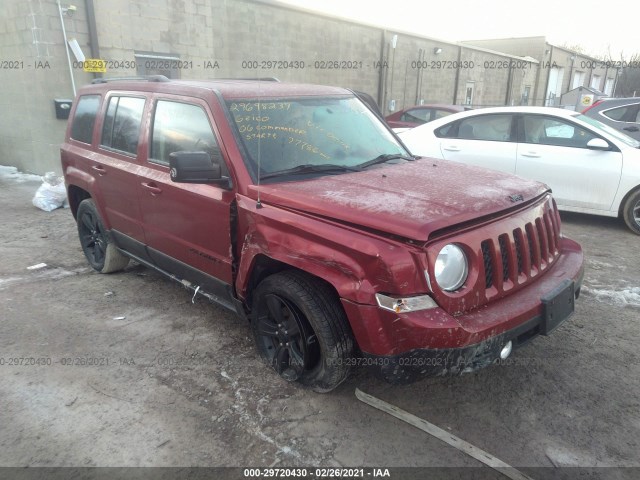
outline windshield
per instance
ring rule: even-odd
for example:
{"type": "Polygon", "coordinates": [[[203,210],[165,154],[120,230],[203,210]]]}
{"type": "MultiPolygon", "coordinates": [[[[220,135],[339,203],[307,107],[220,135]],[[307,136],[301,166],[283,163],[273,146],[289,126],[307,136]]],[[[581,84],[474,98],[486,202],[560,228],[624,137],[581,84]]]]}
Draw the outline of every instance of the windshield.
{"type": "Polygon", "coordinates": [[[263,100],[248,99],[244,100],[233,99],[226,102],[245,151],[247,166],[255,178],[278,177],[277,172],[289,173],[304,166],[304,171],[316,174],[339,173],[350,171],[384,155],[383,161],[397,160],[397,156],[411,156],[373,113],[356,97],[338,97],[287,98],[263,100]]]}
{"type": "Polygon", "coordinates": [[[574,116],[576,118],[583,121],[615,138],[617,140],[622,142],[631,147],[636,148],[640,148],[640,142],[639,142],[623,133],[597,120],[587,116],[580,114],[574,116]]]}

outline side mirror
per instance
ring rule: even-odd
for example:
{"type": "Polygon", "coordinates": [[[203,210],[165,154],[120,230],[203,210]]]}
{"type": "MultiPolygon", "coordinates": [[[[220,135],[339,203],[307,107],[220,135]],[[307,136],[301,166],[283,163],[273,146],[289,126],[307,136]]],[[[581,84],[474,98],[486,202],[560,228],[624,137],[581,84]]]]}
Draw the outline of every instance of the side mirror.
{"type": "Polygon", "coordinates": [[[180,151],[169,154],[170,179],[174,182],[180,183],[215,184],[230,188],[230,181],[229,177],[223,177],[221,173],[221,165],[217,162],[213,162],[209,154],[205,152],[196,152],[180,151]]]}
{"type": "Polygon", "coordinates": [[[610,150],[610,145],[604,140],[600,138],[593,138],[586,145],[588,149],[595,150],[610,150]]]}

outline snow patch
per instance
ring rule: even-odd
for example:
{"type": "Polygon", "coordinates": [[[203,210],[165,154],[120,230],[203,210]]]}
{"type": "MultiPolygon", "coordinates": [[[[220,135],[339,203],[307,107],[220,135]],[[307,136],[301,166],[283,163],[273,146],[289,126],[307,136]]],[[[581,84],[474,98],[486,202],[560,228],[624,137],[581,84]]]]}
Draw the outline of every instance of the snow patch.
{"type": "Polygon", "coordinates": [[[635,287],[618,290],[597,289],[583,286],[582,291],[589,295],[593,296],[598,301],[605,303],[611,303],[615,305],[640,307],[640,287],[635,287]]]}
{"type": "Polygon", "coordinates": [[[593,269],[598,270],[604,268],[615,268],[626,269],[626,266],[624,265],[615,266],[609,263],[591,259],[586,260],[588,263],[593,269]]]}
{"type": "Polygon", "coordinates": [[[24,278],[20,277],[8,277],[10,278],[0,279],[0,288],[9,284],[21,281],[24,278]]]}
{"type": "Polygon", "coordinates": [[[77,275],[89,271],[88,267],[83,267],[73,270],[69,270],[59,267],[51,267],[49,268],[45,267],[45,268],[34,270],[28,276],[16,277],[0,278],[0,290],[2,290],[9,286],[12,286],[16,284],[26,284],[37,281],[44,280],[55,280],[74,275],[77,275]]]}
{"type": "Polygon", "coordinates": [[[586,452],[578,451],[564,447],[556,446],[554,447],[547,447],[545,451],[547,458],[549,458],[555,467],[586,467],[607,466],[605,463],[593,457],[586,452]]]}
{"type": "Polygon", "coordinates": [[[238,381],[233,379],[226,371],[222,370],[219,375],[229,381],[234,392],[235,402],[233,408],[239,417],[239,421],[246,429],[250,433],[256,436],[262,440],[271,444],[277,448],[279,453],[298,458],[302,458],[301,453],[286,445],[282,445],[274,438],[266,434],[263,430],[261,424],[264,416],[260,411],[260,400],[256,409],[260,418],[259,421],[251,414],[247,398],[242,392],[245,391],[252,393],[250,390],[240,387],[238,381]]]}
{"type": "Polygon", "coordinates": [[[42,182],[42,177],[38,175],[28,174],[19,172],[17,168],[12,166],[6,166],[0,165],[0,180],[12,180],[18,183],[22,183],[30,181],[35,181],[42,182]]]}
{"type": "Polygon", "coordinates": [[[485,186],[481,185],[474,185],[466,188],[466,193],[470,196],[476,198],[487,198],[505,196],[506,192],[500,188],[489,185],[485,186]]]}

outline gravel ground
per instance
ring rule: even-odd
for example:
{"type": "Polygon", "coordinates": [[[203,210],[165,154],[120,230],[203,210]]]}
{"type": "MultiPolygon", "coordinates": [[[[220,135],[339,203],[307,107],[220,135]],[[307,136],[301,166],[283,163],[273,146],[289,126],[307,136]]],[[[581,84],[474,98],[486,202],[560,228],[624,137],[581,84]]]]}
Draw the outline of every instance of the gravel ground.
{"type": "MultiPolygon", "coordinates": [[[[0,241],[0,467],[171,466],[292,466],[477,467],[480,463],[421,431],[356,400],[355,387],[419,416],[540,479],[555,470],[532,467],[640,467],[640,364],[637,343],[640,332],[640,238],[629,232],[620,220],[563,213],[564,232],[582,244],[586,255],[585,283],[575,316],[549,337],[541,337],[513,354],[507,363],[454,378],[428,378],[404,387],[385,384],[368,371],[358,370],[332,394],[320,395],[280,380],[258,360],[247,324],[226,311],[193,296],[179,285],[133,262],[124,272],[103,276],[90,270],[81,252],[72,215],[64,208],[46,214],[31,205],[31,198],[39,183],[0,177],[1,230],[0,241]],[[43,262],[48,266],[34,271],[26,267],[43,262]]],[[[640,469],[599,469],[621,478],[637,478],[640,469]]]]}

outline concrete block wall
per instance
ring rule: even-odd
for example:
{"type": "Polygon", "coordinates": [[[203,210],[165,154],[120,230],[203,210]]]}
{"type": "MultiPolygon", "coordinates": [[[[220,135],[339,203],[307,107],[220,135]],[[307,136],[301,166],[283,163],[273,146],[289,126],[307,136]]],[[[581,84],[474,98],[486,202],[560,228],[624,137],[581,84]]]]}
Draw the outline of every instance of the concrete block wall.
{"type": "Polygon", "coordinates": [[[424,103],[453,103],[455,90],[456,68],[458,57],[458,46],[450,43],[393,32],[386,32],[385,41],[388,67],[384,87],[385,95],[384,110],[388,112],[389,100],[396,100],[396,110],[412,106],[424,99],[424,103]],[[396,49],[392,47],[393,36],[397,34],[396,49]],[[435,53],[434,49],[441,49],[440,53],[435,53]]]}
{"type": "Polygon", "coordinates": [[[469,68],[460,70],[460,77],[457,96],[458,103],[463,103],[465,99],[466,82],[473,82],[474,86],[474,93],[472,106],[478,107],[489,106],[504,105],[507,91],[507,86],[509,75],[509,59],[503,56],[469,48],[463,48],[461,57],[473,63],[473,68],[469,68]]]}
{"type": "MultiPolygon", "coordinates": [[[[61,173],[59,162],[59,148],[64,136],[66,121],[56,120],[53,100],[57,98],[73,98],[68,65],[66,58],[58,8],[55,2],[43,0],[4,0],[3,5],[3,14],[0,18],[0,59],[5,63],[0,71],[0,83],[2,90],[0,97],[0,158],[0,164],[16,166],[22,171],[42,174],[51,170],[61,173]]],[[[79,3],[76,17],[64,19],[69,39],[76,38],[81,46],[88,47],[87,27],[83,20],[82,7],[79,3]]],[[[77,83],[85,82],[91,77],[76,68],[74,77],[77,83]]]]}
{"type": "Polygon", "coordinates": [[[544,36],[536,36],[534,37],[506,38],[496,39],[484,39],[464,41],[463,44],[480,47],[517,56],[530,56],[539,60],[545,49],[547,44],[544,36]]]}
{"type": "Polygon", "coordinates": [[[583,72],[584,76],[580,86],[591,86],[591,80],[595,75],[599,76],[599,83],[594,87],[604,92],[605,84],[607,79],[615,80],[616,76],[615,66],[587,55],[574,52],[565,48],[552,45],[542,36],[532,37],[476,40],[463,42],[468,45],[473,45],[519,56],[531,56],[540,62],[539,70],[536,74],[534,97],[532,105],[544,105],[547,90],[548,74],[549,69],[555,65],[564,69],[564,73],[562,85],[562,94],[572,89],[574,84],[574,77],[577,72],[583,72]],[[575,57],[572,61],[571,57],[575,57]]]}
{"type": "MultiPolygon", "coordinates": [[[[97,5],[98,32],[102,57],[115,60],[134,60],[133,53],[141,51],[178,56],[193,67],[180,70],[180,79],[209,79],[235,77],[275,77],[285,81],[328,84],[356,88],[377,96],[378,74],[371,65],[379,56],[380,34],[376,29],[256,2],[240,0],[183,1],[156,0],[153,17],[146,16],[148,8],[139,3],[121,4],[119,9],[105,3],[97,5]],[[356,61],[363,63],[361,68],[351,69],[315,68],[314,62],[330,60],[356,61]],[[141,24],[140,28],[134,29],[133,24],[141,24]]],[[[134,71],[116,70],[109,75],[132,75],[134,71]]]]}

